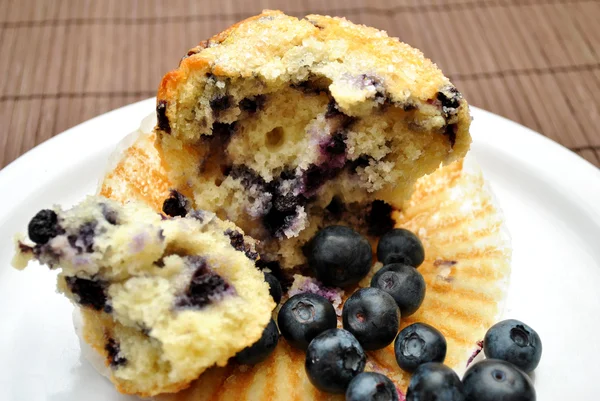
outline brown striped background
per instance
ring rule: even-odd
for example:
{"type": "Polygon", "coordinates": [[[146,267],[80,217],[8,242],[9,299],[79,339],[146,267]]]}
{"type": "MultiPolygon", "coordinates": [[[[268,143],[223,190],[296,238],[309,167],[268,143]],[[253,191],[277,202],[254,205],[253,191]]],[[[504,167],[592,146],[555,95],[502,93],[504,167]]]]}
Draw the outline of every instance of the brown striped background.
{"type": "Polygon", "coordinates": [[[571,149],[594,164],[600,167],[600,113],[597,99],[600,95],[600,0],[231,0],[0,0],[0,167],[4,166],[32,147],[76,124],[110,110],[154,95],[161,76],[174,67],[189,48],[237,21],[267,8],[279,9],[296,16],[314,13],[344,16],[353,21],[377,27],[422,50],[444,70],[471,103],[526,125],[571,149]]]}

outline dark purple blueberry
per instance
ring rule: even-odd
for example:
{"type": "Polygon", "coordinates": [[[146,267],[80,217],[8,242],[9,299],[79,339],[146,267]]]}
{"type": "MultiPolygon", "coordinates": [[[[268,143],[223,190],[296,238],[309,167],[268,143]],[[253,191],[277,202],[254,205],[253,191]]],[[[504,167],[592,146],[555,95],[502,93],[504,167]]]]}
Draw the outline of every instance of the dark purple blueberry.
{"type": "Polygon", "coordinates": [[[418,108],[416,104],[411,101],[407,101],[407,102],[401,105],[402,109],[406,112],[415,110],[418,108]]]}
{"type": "Polygon", "coordinates": [[[345,209],[345,207],[343,203],[339,198],[335,197],[334,197],[325,209],[330,215],[333,220],[339,220],[342,216],[343,213],[345,209]]]}
{"type": "Polygon", "coordinates": [[[302,196],[296,196],[290,193],[282,193],[281,186],[285,179],[283,177],[289,174],[285,169],[281,177],[270,182],[266,187],[267,192],[271,194],[271,206],[267,213],[263,216],[263,224],[272,235],[278,238],[285,236],[285,230],[294,224],[299,212],[300,208],[306,204],[306,199],[302,196]]]}
{"type": "Polygon", "coordinates": [[[77,296],[76,300],[78,304],[86,307],[90,307],[95,310],[99,311],[104,309],[107,301],[107,297],[106,293],[107,283],[97,280],[92,280],[75,277],[66,277],[66,282],[67,286],[72,293],[77,296]]]}
{"type": "Polygon", "coordinates": [[[456,88],[452,86],[449,86],[444,88],[437,93],[437,99],[441,102],[443,114],[447,118],[451,115],[456,114],[456,109],[460,107],[460,100],[462,96],[456,88]]]}
{"type": "Polygon", "coordinates": [[[465,401],[463,385],[456,373],[450,368],[440,363],[433,362],[420,365],[413,374],[406,395],[406,401],[465,401]]]}
{"type": "Polygon", "coordinates": [[[298,212],[296,208],[292,209],[286,209],[288,208],[282,210],[275,207],[271,207],[269,211],[263,218],[263,224],[272,235],[277,238],[282,238],[285,236],[284,231],[288,228],[293,225],[294,221],[298,217],[298,212]]]}
{"type": "Polygon", "coordinates": [[[321,186],[341,173],[347,162],[346,157],[346,133],[341,129],[334,133],[319,144],[320,151],[325,161],[321,163],[309,165],[307,169],[303,171],[300,179],[302,186],[302,196],[309,199],[314,196],[321,186]]]}
{"type": "Polygon", "coordinates": [[[363,168],[370,165],[370,160],[372,160],[372,157],[368,155],[360,155],[357,159],[350,161],[350,159],[347,163],[348,169],[349,169],[351,173],[356,173],[357,168],[363,168]]]}
{"type": "Polygon", "coordinates": [[[484,339],[484,352],[487,358],[504,360],[513,364],[525,372],[532,372],[538,365],[540,361],[542,353],[542,342],[537,332],[523,322],[513,319],[508,319],[495,324],[487,332],[484,339]]]}
{"type": "Polygon", "coordinates": [[[266,95],[257,95],[252,98],[245,98],[240,101],[240,107],[242,110],[252,114],[257,111],[261,110],[266,102],[266,95]]]}
{"type": "Polygon", "coordinates": [[[224,234],[230,238],[230,242],[233,247],[238,251],[244,251],[244,247],[245,245],[244,240],[244,236],[238,231],[229,228],[225,230],[224,234]]]}
{"type": "Polygon", "coordinates": [[[245,188],[249,188],[253,186],[263,187],[267,186],[265,180],[257,173],[249,167],[242,165],[235,165],[231,167],[228,175],[235,179],[239,179],[245,188]]]}
{"type": "Polygon", "coordinates": [[[184,308],[200,308],[220,299],[226,294],[234,291],[233,287],[228,283],[219,275],[210,269],[207,264],[205,259],[199,256],[184,256],[186,264],[195,270],[193,274],[189,285],[186,291],[177,301],[176,306],[184,308]]]}
{"type": "Polygon", "coordinates": [[[309,246],[309,254],[308,261],[310,266],[319,280],[326,285],[341,287],[357,284],[370,271],[372,260],[372,251],[369,241],[351,228],[343,226],[328,226],[318,232],[312,240],[309,246]]]}
{"type": "Polygon", "coordinates": [[[287,340],[289,344],[299,349],[306,350],[310,342],[318,335],[326,330],[337,327],[337,317],[333,305],[325,298],[319,295],[311,293],[302,293],[295,295],[285,302],[279,312],[278,317],[278,323],[282,336],[287,340]]]}
{"type": "Polygon", "coordinates": [[[354,335],[366,351],[375,350],[383,348],[392,343],[398,332],[400,320],[400,313],[395,301],[389,294],[377,288],[368,287],[366,288],[361,288],[349,297],[344,304],[342,313],[343,323],[343,327],[354,335]]]}
{"type": "Polygon", "coordinates": [[[352,379],[346,391],[345,398],[346,401],[398,401],[399,399],[397,390],[394,384],[389,378],[382,374],[374,372],[363,372],[352,379]]]}
{"type": "Polygon", "coordinates": [[[249,259],[254,261],[258,259],[259,256],[257,252],[253,251],[251,245],[245,242],[244,236],[237,230],[228,229],[223,233],[230,238],[230,242],[234,249],[241,252],[244,252],[249,259]]]}
{"type": "Polygon", "coordinates": [[[282,289],[281,285],[279,281],[273,274],[269,273],[264,273],[265,277],[265,281],[269,284],[270,294],[272,297],[275,303],[277,304],[281,301],[282,295],[282,289]]]}
{"type": "Polygon", "coordinates": [[[112,338],[109,338],[105,346],[106,351],[110,362],[110,366],[114,369],[127,364],[127,360],[121,353],[119,344],[112,338]]]}
{"type": "Polygon", "coordinates": [[[420,365],[430,362],[438,362],[443,363],[446,355],[447,345],[445,338],[442,333],[430,325],[423,323],[415,323],[402,329],[395,340],[394,350],[397,362],[402,369],[408,372],[414,372],[420,365]]]}
{"type": "Polygon", "coordinates": [[[187,216],[191,218],[195,219],[202,223],[204,222],[208,215],[209,217],[210,215],[210,214],[203,210],[193,210],[189,212],[187,216]]]}
{"type": "Polygon", "coordinates": [[[44,244],[59,234],[61,230],[58,224],[58,216],[53,210],[44,209],[37,213],[28,224],[28,237],[34,242],[38,244],[44,244]]]}
{"type": "Polygon", "coordinates": [[[218,140],[222,144],[227,144],[231,137],[235,133],[236,127],[236,123],[227,123],[215,122],[212,126],[212,139],[218,140]]]}
{"type": "Polygon", "coordinates": [[[272,206],[277,210],[283,212],[290,212],[295,213],[296,207],[300,204],[300,200],[292,194],[288,194],[284,195],[283,194],[279,194],[277,190],[273,191],[272,206]]]}
{"type": "Polygon", "coordinates": [[[367,88],[365,87],[371,86],[375,87],[376,92],[374,95],[375,99],[386,99],[386,90],[380,79],[374,76],[372,76],[365,74],[360,75],[359,87],[362,89],[367,88]]]}
{"type": "Polygon", "coordinates": [[[343,132],[336,132],[330,137],[328,141],[321,146],[321,151],[328,154],[335,155],[345,154],[347,146],[345,142],[346,138],[346,134],[343,132]]]}
{"type": "Polygon", "coordinates": [[[529,377],[514,365],[506,361],[491,359],[486,359],[471,366],[466,372],[462,381],[464,387],[465,401],[536,401],[536,395],[534,387],[529,377]]]}
{"type": "Polygon", "coordinates": [[[166,114],[167,108],[167,102],[161,99],[156,106],[157,120],[157,125],[159,129],[169,134],[171,133],[171,129],[170,124],[168,118],[166,114]]]}
{"type": "Polygon", "coordinates": [[[395,222],[392,216],[393,208],[387,203],[381,200],[376,200],[372,202],[369,212],[366,217],[368,228],[368,234],[374,236],[380,236],[388,232],[394,228],[395,222]]]}
{"type": "Polygon", "coordinates": [[[184,217],[187,213],[190,207],[189,202],[186,197],[179,192],[175,190],[171,190],[169,198],[165,199],[162,209],[163,213],[169,216],[174,217],[184,217]]]}
{"type": "Polygon", "coordinates": [[[264,259],[265,258],[261,258],[256,261],[256,268],[263,270],[268,269],[273,276],[275,276],[281,285],[282,289],[282,292],[287,292],[293,284],[294,278],[294,273],[297,273],[296,269],[283,269],[278,261],[274,260],[269,261],[264,259]]]}
{"type": "Polygon", "coordinates": [[[117,225],[118,223],[118,215],[116,211],[105,204],[101,204],[101,207],[102,213],[107,222],[112,225],[117,225]]]}
{"type": "Polygon", "coordinates": [[[412,266],[416,268],[423,263],[425,256],[423,244],[417,236],[409,230],[399,228],[389,231],[380,238],[377,248],[377,259],[385,265],[392,263],[401,263],[412,266]]]}
{"type": "Polygon", "coordinates": [[[366,360],[366,355],[357,339],[348,331],[341,329],[329,329],[314,338],[309,344],[306,355],[305,368],[307,375],[312,384],[319,390],[331,393],[343,394],[353,378],[364,371],[366,360]]]}
{"type": "Polygon", "coordinates": [[[257,342],[241,351],[234,357],[236,361],[241,364],[252,365],[257,364],[265,360],[273,352],[277,345],[279,340],[279,334],[276,323],[271,319],[266,328],[265,328],[261,337],[257,342]]]}
{"type": "Polygon", "coordinates": [[[307,79],[307,80],[291,85],[292,88],[303,92],[310,95],[317,95],[323,92],[329,93],[328,88],[324,81],[321,81],[317,79],[307,79]]]}
{"type": "Polygon", "coordinates": [[[228,95],[220,95],[209,101],[210,106],[214,113],[218,115],[219,113],[220,112],[226,110],[232,106],[233,102],[234,101],[232,96],[228,95]]]}
{"type": "Polygon", "coordinates": [[[327,108],[325,114],[325,118],[332,118],[344,114],[339,110],[337,102],[335,100],[331,99],[327,106],[327,108]]]}
{"type": "Polygon", "coordinates": [[[397,263],[393,263],[385,266],[378,271],[372,278],[370,283],[371,287],[379,288],[392,296],[400,309],[402,318],[408,317],[418,310],[424,299],[426,291],[426,284],[422,275],[414,268],[410,266],[397,263]]]}
{"type": "Polygon", "coordinates": [[[451,147],[454,147],[456,140],[456,138],[457,124],[447,124],[444,130],[444,135],[446,135],[451,145],[451,147]]]}
{"type": "Polygon", "coordinates": [[[310,197],[314,196],[318,189],[327,181],[335,177],[341,170],[339,169],[328,169],[324,166],[319,166],[315,164],[311,164],[303,174],[303,182],[304,192],[305,196],[310,197]]]}
{"type": "Polygon", "coordinates": [[[348,116],[339,109],[339,106],[333,98],[328,104],[325,113],[325,119],[336,119],[339,123],[339,129],[343,130],[349,127],[353,123],[357,120],[355,117],[348,116]]]}
{"type": "Polygon", "coordinates": [[[93,221],[84,223],[79,229],[77,235],[69,235],[67,238],[70,244],[73,248],[77,249],[77,253],[92,253],[93,249],[95,233],[95,229],[97,225],[97,221],[93,221]]]}

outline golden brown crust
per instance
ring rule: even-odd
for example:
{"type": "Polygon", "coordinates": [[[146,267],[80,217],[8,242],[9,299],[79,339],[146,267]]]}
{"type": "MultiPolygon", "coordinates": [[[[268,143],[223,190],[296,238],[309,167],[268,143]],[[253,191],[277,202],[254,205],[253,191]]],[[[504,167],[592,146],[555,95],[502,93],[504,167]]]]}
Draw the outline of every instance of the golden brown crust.
{"type": "MultiPolygon", "coordinates": [[[[337,72],[320,72],[332,79],[340,74],[364,74],[360,66],[384,81],[389,100],[398,104],[427,104],[436,100],[436,95],[442,88],[451,84],[435,64],[425,57],[422,52],[377,29],[352,23],[343,18],[317,15],[309,15],[300,20],[286,15],[280,11],[266,10],[260,14],[238,22],[192,49],[177,68],[164,76],[158,90],[157,102],[165,102],[167,107],[166,116],[170,122],[177,124],[180,103],[188,90],[186,84],[189,79],[209,73],[216,76],[233,78],[254,76],[267,81],[278,80],[280,76],[263,76],[259,66],[280,61],[284,64],[296,47],[310,43],[327,43],[340,42],[338,61],[349,66],[337,72]],[[342,59],[345,54],[360,55],[356,58],[366,60],[366,65],[342,59]],[[276,19],[275,27],[267,27],[261,22],[267,19],[276,19]],[[259,60],[254,63],[246,65],[246,60],[259,60]]],[[[468,132],[470,118],[466,101],[461,98],[457,139],[453,147],[456,154],[464,154],[470,143],[468,132]]],[[[354,107],[352,99],[345,99],[345,89],[336,91],[334,83],[330,88],[335,99],[345,112],[354,107]]],[[[336,64],[332,56],[323,62],[336,64]]]]}
{"type": "MultiPolygon", "coordinates": [[[[184,58],[177,69],[169,72],[163,77],[159,86],[157,96],[157,103],[162,100],[173,99],[176,93],[177,86],[186,81],[190,71],[207,72],[210,70],[210,60],[202,57],[198,55],[201,51],[213,45],[222,43],[241,25],[269,15],[284,15],[281,11],[264,10],[262,14],[250,17],[234,24],[209,39],[201,41],[198,46],[192,49],[188,52],[189,57],[184,58]]],[[[218,69],[214,74],[219,74],[218,69]]]]}
{"type": "MultiPolygon", "coordinates": [[[[425,100],[432,99],[443,84],[449,83],[438,68],[419,51],[393,37],[389,37],[382,31],[362,25],[352,24],[344,18],[316,15],[307,15],[306,20],[315,25],[313,31],[303,39],[311,37],[323,41],[344,38],[350,46],[350,50],[359,50],[378,59],[381,64],[398,66],[399,71],[387,76],[391,81],[390,87],[392,94],[403,97],[402,91],[408,90],[417,98],[425,100]],[[414,81],[416,85],[407,85],[411,80],[401,76],[408,72],[404,68],[413,69],[412,73],[419,76],[418,80],[414,81]]],[[[159,88],[158,100],[173,100],[173,89],[184,82],[192,70],[202,72],[207,71],[215,59],[198,51],[184,59],[176,70],[169,72],[164,76],[159,88]]],[[[279,16],[289,18],[291,23],[298,23],[297,19],[286,16],[283,12],[276,10],[264,10],[261,14],[247,18],[233,25],[200,44],[193,50],[203,50],[222,43],[235,34],[238,29],[262,18],[275,17],[279,16]]],[[[224,75],[228,72],[217,65],[213,72],[217,75],[224,75]]],[[[273,41],[278,38],[268,38],[273,41]]]]}

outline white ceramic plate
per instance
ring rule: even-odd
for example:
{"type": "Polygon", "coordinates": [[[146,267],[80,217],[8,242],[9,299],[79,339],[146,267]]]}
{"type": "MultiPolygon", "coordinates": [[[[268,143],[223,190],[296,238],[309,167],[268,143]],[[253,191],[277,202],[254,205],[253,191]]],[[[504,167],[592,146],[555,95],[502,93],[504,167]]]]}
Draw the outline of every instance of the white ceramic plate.
{"type": "MultiPolygon", "coordinates": [[[[600,316],[600,170],[559,145],[520,125],[474,107],[472,132],[474,140],[472,150],[494,190],[505,213],[514,248],[512,279],[505,316],[523,320],[539,332],[544,346],[542,361],[535,373],[538,400],[597,400],[600,387],[600,316]]],[[[55,203],[69,205],[94,192],[99,179],[105,170],[108,156],[122,137],[136,129],[141,121],[154,108],[154,99],[149,99],[100,116],[71,129],[30,151],[0,172],[0,348],[0,401],[107,401],[136,399],[118,394],[107,380],[97,374],[88,362],[82,359],[71,319],[72,305],[54,291],[55,274],[42,267],[19,272],[9,267],[13,251],[12,237],[15,232],[25,230],[28,220],[40,209],[55,203]]]]}

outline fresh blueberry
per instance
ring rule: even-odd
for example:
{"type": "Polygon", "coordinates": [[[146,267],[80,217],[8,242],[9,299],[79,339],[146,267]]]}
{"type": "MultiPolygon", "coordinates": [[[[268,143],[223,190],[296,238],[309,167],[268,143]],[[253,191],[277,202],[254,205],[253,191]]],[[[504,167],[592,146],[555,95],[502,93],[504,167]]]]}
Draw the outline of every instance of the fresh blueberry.
{"type": "Polygon", "coordinates": [[[269,323],[263,332],[262,337],[257,342],[241,351],[234,357],[236,361],[241,364],[252,365],[257,364],[263,361],[273,352],[277,345],[279,340],[279,334],[277,326],[273,320],[271,319],[269,323]]]}
{"type": "Polygon", "coordinates": [[[408,317],[418,310],[424,300],[426,289],[426,284],[424,278],[417,270],[410,266],[397,263],[393,263],[383,267],[371,278],[371,287],[379,288],[392,296],[400,309],[402,317],[408,317]]]}
{"type": "Polygon", "coordinates": [[[311,293],[304,293],[295,295],[285,302],[278,314],[278,324],[282,335],[292,346],[306,351],[310,342],[318,335],[328,329],[336,328],[337,324],[337,319],[334,307],[327,299],[319,295],[311,293]]]}
{"type": "Polygon", "coordinates": [[[395,341],[394,349],[397,362],[402,369],[408,372],[413,372],[417,369],[419,365],[429,362],[443,362],[445,358],[447,349],[447,344],[445,339],[441,332],[429,325],[424,323],[414,323],[400,331],[395,341]]]}
{"type": "Polygon", "coordinates": [[[465,374],[462,381],[464,386],[465,401],[494,401],[498,400],[509,401],[536,401],[536,393],[530,378],[522,371],[515,366],[508,362],[494,359],[486,359],[475,364],[470,367],[465,374]]]}
{"type": "Polygon", "coordinates": [[[354,335],[365,350],[375,350],[383,348],[391,343],[398,332],[400,320],[400,315],[398,307],[392,296],[377,288],[368,287],[360,289],[347,299],[343,307],[342,317],[343,319],[343,327],[354,335]]]}
{"type": "Polygon", "coordinates": [[[394,384],[389,378],[381,374],[373,372],[363,372],[353,378],[347,389],[345,399],[347,401],[399,401],[398,393],[394,384]]]}
{"type": "Polygon", "coordinates": [[[313,339],[309,345],[306,353],[305,368],[308,377],[312,384],[320,390],[326,392],[342,394],[345,392],[350,382],[354,377],[363,372],[366,362],[366,356],[358,340],[348,331],[341,329],[331,329],[322,333],[313,339]]]}
{"type": "Polygon", "coordinates": [[[45,209],[38,212],[29,223],[28,228],[28,237],[34,242],[38,244],[44,244],[57,235],[60,231],[57,223],[58,217],[56,213],[51,210],[45,209]]]}
{"type": "Polygon", "coordinates": [[[531,372],[538,366],[542,353],[542,342],[537,332],[527,325],[520,321],[511,319],[500,322],[491,327],[487,332],[484,339],[484,352],[487,358],[504,360],[513,364],[525,372],[531,372]]]}
{"type": "Polygon", "coordinates": [[[422,264],[424,260],[424,250],[423,245],[417,236],[409,230],[399,228],[389,231],[380,238],[377,248],[377,259],[384,264],[394,263],[398,262],[412,266],[416,268],[422,264]]]}
{"type": "Polygon", "coordinates": [[[308,260],[318,279],[326,285],[341,287],[352,285],[358,283],[369,272],[372,261],[372,251],[368,240],[350,228],[343,226],[328,226],[318,232],[311,242],[309,248],[310,250],[308,260]]]}
{"type": "Polygon", "coordinates": [[[454,371],[441,363],[432,362],[420,365],[413,374],[407,391],[406,398],[407,401],[465,401],[462,382],[454,371]]]}
{"type": "Polygon", "coordinates": [[[273,274],[269,273],[265,273],[265,281],[269,284],[270,292],[271,296],[277,305],[281,301],[282,293],[282,289],[281,285],[279,281],[273,274]]]}

